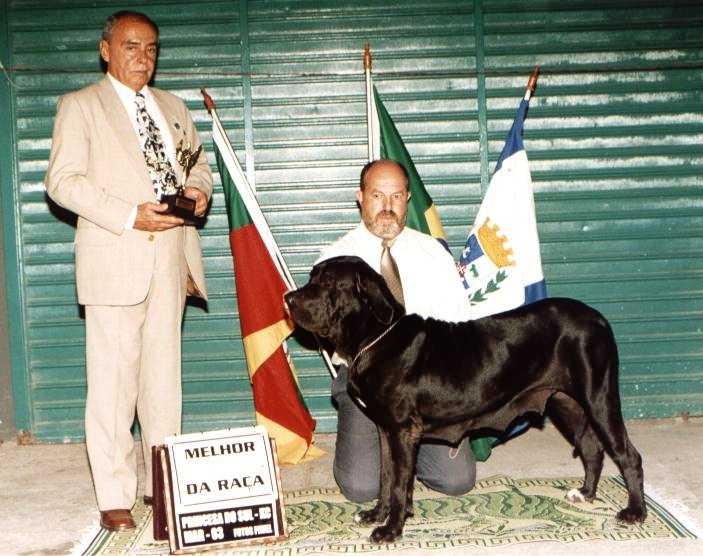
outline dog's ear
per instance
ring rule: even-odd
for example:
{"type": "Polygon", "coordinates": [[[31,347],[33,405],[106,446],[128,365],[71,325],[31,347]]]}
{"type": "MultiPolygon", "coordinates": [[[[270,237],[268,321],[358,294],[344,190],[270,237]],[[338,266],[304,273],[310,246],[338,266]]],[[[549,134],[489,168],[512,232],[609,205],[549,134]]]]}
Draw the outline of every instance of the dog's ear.
{"type": "Polygon", "coordinates": [[[379,321],[387,325],[391,323],[395,320],[397,314],[402,314],[401,307],[397,302],[386,285],[383,279],[380,275],[371,277],[363,273],[356,272],[355,286],[362,300],[365,301],[379,321]]]}

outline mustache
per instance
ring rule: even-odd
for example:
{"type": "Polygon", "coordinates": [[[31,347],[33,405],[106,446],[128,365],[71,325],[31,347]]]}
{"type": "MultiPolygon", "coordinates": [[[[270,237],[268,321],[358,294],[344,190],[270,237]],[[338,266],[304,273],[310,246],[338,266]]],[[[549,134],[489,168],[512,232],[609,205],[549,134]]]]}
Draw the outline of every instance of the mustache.
{"type": "Polygon", "coordinates": [[[382,210],[376,215],[376,219],[377,218],[384,216],[391,216],[397,219],[398,215],[392,210],[382,210]]]}

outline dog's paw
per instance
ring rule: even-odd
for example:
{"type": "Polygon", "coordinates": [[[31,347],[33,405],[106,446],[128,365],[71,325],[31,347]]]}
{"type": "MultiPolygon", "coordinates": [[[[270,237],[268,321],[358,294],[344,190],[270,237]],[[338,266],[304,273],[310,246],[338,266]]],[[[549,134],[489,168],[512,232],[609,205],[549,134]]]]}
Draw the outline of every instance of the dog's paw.
{"type": "Polygon", "coordinates": [[[369,510],[361,511],[354,516],[354,521],[359,524],[366,525],[383,522],[387,516],[377,506],[369,510]]]}
{"type": "Polygon", "coordinates": [[[628,507],[618,512],[617,517],[618,521],[623,522],[628,524],[632,524],[638,522],[644,522],[646,517],[647,513],[645,508],[632,508],[628,507]]]}
{"type": "Polygon", "coordinates": [[[566,497],[567,500],[572,503],[582,503],[586,502],[586,498],[583,494],[579,489],[574,488],[567,492],[566,497]]]}
{"type": "Polygon", "coordinates": [[[370,537],[371,541],[378,543],[389,543],[394,541],[400,537],[402,533],[402,528],[399,528],[388,525],[384,525],[374,529],[370,537]]]}

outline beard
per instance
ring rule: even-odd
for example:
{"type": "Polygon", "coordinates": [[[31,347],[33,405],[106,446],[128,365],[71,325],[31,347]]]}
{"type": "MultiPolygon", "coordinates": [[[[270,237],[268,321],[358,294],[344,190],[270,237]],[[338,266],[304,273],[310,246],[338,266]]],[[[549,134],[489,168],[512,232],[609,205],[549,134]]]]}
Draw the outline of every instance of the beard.
{"type": "Polygon", "coordinates": [[[405,215],[401,219],[393,210],[381,211],[374,216],[367,214],[363,214],[362,218],[367,228],[375,235],[384,239],[392,239],[399,235],[405,225],[405,215]]]}

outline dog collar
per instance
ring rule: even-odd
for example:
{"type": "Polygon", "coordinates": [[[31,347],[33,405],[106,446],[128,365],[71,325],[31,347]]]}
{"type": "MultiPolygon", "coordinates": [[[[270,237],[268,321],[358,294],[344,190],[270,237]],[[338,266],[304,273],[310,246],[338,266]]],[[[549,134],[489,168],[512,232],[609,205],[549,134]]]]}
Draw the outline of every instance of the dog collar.
{"type": "Polygon", "coordinates": [[[359,358],[379,341],[393,329],[400,319],[392,324],[383,332],[372,341],[361,349],[354,358],[349,366],[349,368],[353,367],[359,358]]]}

